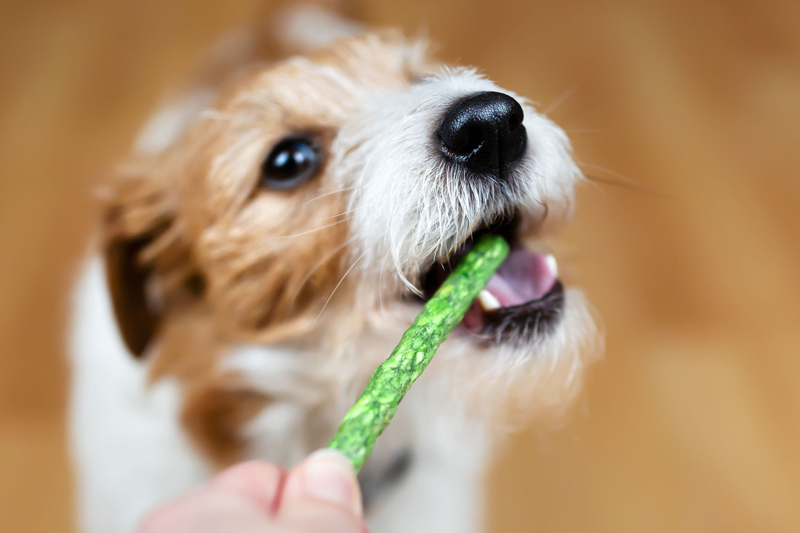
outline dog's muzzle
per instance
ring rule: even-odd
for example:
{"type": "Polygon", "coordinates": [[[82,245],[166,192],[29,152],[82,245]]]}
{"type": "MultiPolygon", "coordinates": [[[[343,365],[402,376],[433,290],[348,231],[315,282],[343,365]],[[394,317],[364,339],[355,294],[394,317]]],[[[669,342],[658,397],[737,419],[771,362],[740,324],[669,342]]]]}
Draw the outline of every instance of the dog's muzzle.
{"type": "Polygon", "coordinates": [[[527,134],[523,124],[524,114],[522,107],[513,97],[497,92],[482,92],[471,95],[456,102],[447,112],[443,118],[437,132],[440,149],[447,159],[475,174],[503,179],[516,162],[520,160],[526,148],[527,134]]]}

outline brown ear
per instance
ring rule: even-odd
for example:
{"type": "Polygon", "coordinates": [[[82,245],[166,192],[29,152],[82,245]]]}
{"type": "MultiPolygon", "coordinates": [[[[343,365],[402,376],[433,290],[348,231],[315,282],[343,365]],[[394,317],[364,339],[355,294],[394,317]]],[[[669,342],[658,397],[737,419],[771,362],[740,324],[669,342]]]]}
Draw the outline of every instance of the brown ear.
{"type": "Polygon", "coordinates": [[[140,252],[153,241],[151,236],[134,239],[115,239],[106,244],[105,253],[106,275],[116,320],[122,337],[131,353],[137,357],[142,355],[156,332],[160,319],[154,304],[148,296],[148,281],[153,269],[140,263],[140,252]]]}
{"type": "Polygon", "coordinates": [[[143,158],[127,165],[124,172],[115,176],[104,188],[105,203],[101,234],[107,282],[119,331],[130,352],[138,357],[143,355],[156,334],[166,300],[167,278],[173,278],[176,265],[185,266],[185,249],[176,227],[174,198],[169,194],[171,183],[158,158],[143,158]]]}

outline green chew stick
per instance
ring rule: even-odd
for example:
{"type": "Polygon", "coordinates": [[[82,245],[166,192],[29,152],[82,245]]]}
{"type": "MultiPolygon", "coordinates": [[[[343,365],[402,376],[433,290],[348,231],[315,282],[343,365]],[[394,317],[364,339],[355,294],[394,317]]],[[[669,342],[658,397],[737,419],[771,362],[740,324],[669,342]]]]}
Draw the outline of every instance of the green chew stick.
{"type": "Polygon", "coordinates": [[[395,413],[400,402],[411,386],[428,365],[439,346],[462,319],[474,300],[509,253],[509,245],[500,236],[486,235],[471,250],[427,303],[386,361],[373,374],[361,396],[345,416],[328,447],[343,452],[351,461],[356,471],[360,469],[371,453],[377,439],[388,425],[395,413]]]}

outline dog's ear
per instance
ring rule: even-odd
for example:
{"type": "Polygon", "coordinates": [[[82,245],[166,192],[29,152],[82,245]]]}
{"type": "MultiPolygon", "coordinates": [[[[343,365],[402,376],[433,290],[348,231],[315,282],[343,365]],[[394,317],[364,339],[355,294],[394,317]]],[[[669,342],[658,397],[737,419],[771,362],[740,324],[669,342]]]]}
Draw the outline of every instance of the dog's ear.
{"type": "Polygon", "coordinates": [[[175,219],[175,205],[167,191],[169,183],[145,172],[119,177],[107,191],[108,202],[103,220],[103,250],[108,287],[118,328],[125,343],[132,354],[137,357],[142,356],[156,335],[165,307],[170,289],[176,281],[185,282],[188,275],[188,247],[180,236],[175,219]]]}
{"type": "Polygon", "coordinates": [[[137,357],[142,355],[154,336],[158,327],[160,311],[151,294],[148,294],[148,282],[151,278],[153,267],[141,264],[140,253],[153,242],[151,237],[145,236],[139,238],[116,238],[106,243],[104,251],[107,282],[117,324],[121,335],[131,353],[137,357]]]}
{"type": "Polygon", "coordinates": [[[312,3],[304,3],[290,6],[277,12],[273,18],[273,32],[279,46],[286,55],[301,54],[311,52],[327,46],[335,40],[345,37],[360,35],[366,32],[366,28],[359,23],[344,17],[336,8],[341,3],[337,0],[317,0],[312,3]]]}

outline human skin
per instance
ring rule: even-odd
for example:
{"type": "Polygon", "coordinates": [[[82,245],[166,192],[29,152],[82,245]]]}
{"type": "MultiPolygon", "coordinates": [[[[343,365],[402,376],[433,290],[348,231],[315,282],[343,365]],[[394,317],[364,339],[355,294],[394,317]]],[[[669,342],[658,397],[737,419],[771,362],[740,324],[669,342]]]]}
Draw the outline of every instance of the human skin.
{"type": "Polygon", "coordinates": [[[436,351],[508,254],[509,247],[499,236],[485,236],[466,256],[424,308],[387,361],[376,371],[358,402],[345,418],[329,448],[316,452],[289,473],[273,464],[255,461],[241,464],[224,471],[203,487],[157,509],[147,516],[138,533],[360,533],[365,531],[360,490],[355,474],[369,455],[377,438],[389,423],[402,398],[430,361],[436,351]]]}
{"type": "Polygon", "coordinates": [[[273,464],[259,461],[246,462],[225,470],[205,485],[153,510],[143,521],[137,533],[367,533],[364,524],[360,490],[350,461],[340,453],[332,450],[322,450],[313,454],[291,471],[286,471],[273,464]]]}

